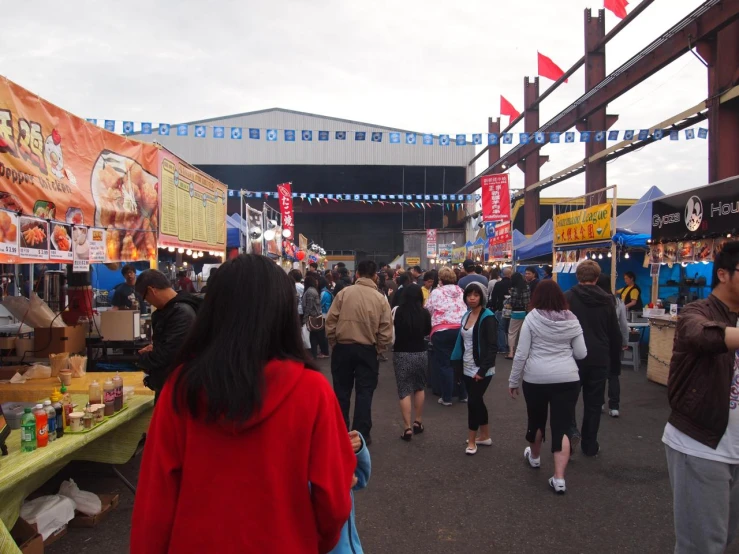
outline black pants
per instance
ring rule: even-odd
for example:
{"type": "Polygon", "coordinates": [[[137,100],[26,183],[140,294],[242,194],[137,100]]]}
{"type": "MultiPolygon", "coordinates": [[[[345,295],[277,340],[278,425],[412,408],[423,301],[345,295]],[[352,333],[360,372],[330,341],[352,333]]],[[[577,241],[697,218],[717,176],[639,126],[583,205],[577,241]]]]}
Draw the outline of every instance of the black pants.
{"type": "Polygon", "coordinates": [[[337,344],[333,349],[331,361],[331,366],[333,385],[348,430],[358,430],[365,438],[369,438],[372,425],[371,411],[373,395],[378,383],[379,364],[375,347],[356,344],[337,344]],[[353,420],[350,427],[349,414],[352,391],[356,385],[354,413],[353,420]]]}
{"type": "Polygon", "coordinates": [[[620,363],[612,363],[608,376],[608,388],[609,410],[620,410],[620,393],[621,391],[620,384],[621,364],[620,363]]]}
{"type": "Polygon", "coordinates": [[[476,380],[466,375],[462,379],[466,386],[468,397],[468,429],[472,431],[477,431],[481,425],[488,425],[488,412],[483,397],[491,381],[492,376],[486,377],[481,380],[476,380]]]}
{"type": "Polygon", "coordinates": [[[575,409],[580,389],[580,382],[536,384],[523,381],[522,387],[527,409],[528,421],[526,440],[530,443],[534,443],[537,431],[541,432],[543,441],[546,436],[545,429],[548,417],[550,414],[551,444],[551,452],[558,452],[562,450],[562,439],[568,432],[575,417],[575,409]]]}
{"type": "Polygon", "coordinates": [[[328,341],[326,336],[325,327],[317,331],[309,331],[310,338],[311,350],[312,357],[315,359],[318,353],[319,347],[322,354],[327,356],[329,353],[329,348],[328,341]]]}
{"type": "Polygon", "coordinates": [[[597,438],[600,422],[602,406],[604,402],[605,390],[608,374],[608,366],[579,366],[579,372],[582,389],[584,407],[581,431],[581,449],[586,455],[593,456],[597,454],[599,449],[597,438]]]}

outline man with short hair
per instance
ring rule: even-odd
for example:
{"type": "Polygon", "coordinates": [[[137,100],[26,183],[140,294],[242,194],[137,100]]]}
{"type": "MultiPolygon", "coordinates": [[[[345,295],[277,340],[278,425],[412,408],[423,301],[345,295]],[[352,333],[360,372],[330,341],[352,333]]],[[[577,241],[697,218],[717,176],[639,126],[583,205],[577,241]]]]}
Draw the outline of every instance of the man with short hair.
{"type": "Polygon", "coordinates": [[[298,314],[302,316],[303,314],[302,298],[304,293],[303,276],[299,269],[293,269],[288,274],[295,282],[296,293],[298,314]]]}
{"type": "Polygon", "coordinates": [[[525,268],[524,277],[528,284],[532,298],[535,290],[535,289],[539,282],[539,276],[537,268],[534,266],[529,266],[525,268]]]}
{"type": "Polygon", "coordinates": [[[596,456],[600,449],[597,439],[601,413],[610,364],[611,353],[621,349],[621,337],[615,305],[613,298],[596,285],[601,272],[600,267],[595,261],[587,260],[578,265],[576,275],[579,283],[565,293],[570,309],[578,319],[582,328],[587,349],[587,357],[577,361],[582,388],[584,408],[581,432],[577,434],[576,429],[572,430],[573,435],[570,439],[573,453],[581,438],[581,449],[586,456],[596,456]]]}
{"type": "Polygon", "coordinates": [[[737,326],[739,310],[739,240],[725,244],[714,260],[712,291],[708,298],[692,302],[682,307],[676,329],[668,382],[668,395],[671,411],[663,436],[673,497],[673,509],[676,540],[675,553],[724,553],[736,536],[739,525],[739,330],[737,326]]]}
{"type": "Polygon", "coordinates": [[[152,330],[152,344],[139,351],[138,365],[143,369],[146,375],[144,383],[158,395],[172,370],[176,356],[195,320],[197,311],[203,300],[197,296],[186,292],[177,293],[171,286],[168,278],[158,270],[150,269],[141,273],[136,280],[135,289],[142,299],[156,308],[151,318],[152,330]]]}
{"type": "Polygon", "coordinates": [[[467,274],[458,281],[458,286],[464,290],[471,282],[477,282],[483,285],[487,290],[488,283],[488,279],[483,276],[476,273],[475,268],[476,265],[474,261],[470,259],[465,259],[463,263],[463,267],[466,273],[467,274]]]}
{"type": "Polygon", "coordinates": [[[332,348],[331,368],[334,388],[348,429],[360,431],[368,445],[372,442],[370,436],[372,425],[371,411],[373,395],[378,383],[379,365],[378,357],[392,345],[393,335],[393,324],[389,305],[386,299],[377,289],[376,263],[367,259],[357,265],[358,278],[354,286],[347,287],[337,294],[326,318],[325,327],[328,340],[332,348]],[[350,426],[349,413],[352,391],[356,387],[353,421],[350,426]]]}
{"type": "Polygon", "coordinates": [[[334,294],[335,296],[342,290],[346,287],[352,285],[351,277],[350,277],[348,269],[345,267],[340,267],[338,270],[339,278],[336,282],[334,290],[334,294]]]}
{"type": "Polygon", "coordinates": [[[315,262],[311,262],[309,265],[310,270],[314,272],[317,272],[318,270],[318,264],[315,262]]]}
{"type": "Polygon", "coordinates": [[[138,302],[141,310],[143,311],[143,301],[140,295],[137,294],[134,286],[136,281],[136,271],[134,265],[127,264],[122,267],[121,272],[125,281],[115,287],[113,297],[111,303],[112,307],[117,310],[128,310],[133,309],[134,302],[138,302]]]}
{"type": "Polygon", "coordinates": [[[423,273],[421,268],[418,264],[410,268],[410,273],[412,277],[412,282],[419,285],[423,285],[423,273]]]}

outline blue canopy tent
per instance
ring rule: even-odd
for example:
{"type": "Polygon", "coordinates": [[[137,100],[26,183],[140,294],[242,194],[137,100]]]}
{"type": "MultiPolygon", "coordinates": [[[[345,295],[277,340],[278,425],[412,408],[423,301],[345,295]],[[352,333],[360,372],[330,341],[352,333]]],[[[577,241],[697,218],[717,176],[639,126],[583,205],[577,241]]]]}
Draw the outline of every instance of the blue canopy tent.
{"type": "Polygon", "coordinates": [[[647,241],[651,237],[652,219],[652,202],[665,194],[658,187],[653,186],[634,204],[617,217],[617,228],[612,240],[622,247],[646,247],[647,241]]]}
{"type": "Polygon", "coordinates": [[[550,218],[532,235],[517,246],[514,240],[514,259],[517,261],[526,260],[530,260],[547,256],[551,257],[552,253],[553,235],[553,223],[550,218]]]}
{"type": "Polygon", "coordinates": [[[227,248],[237,248],[241,245],[239,233],[242,233],[245,228],[244,222],[239,214],[234,214],[230,215],[227,215],[226,221],[227,229],[227,248]]]}
{"type": "Polygon", "coordinates": [[[524,234],[519,231],[515,229],[514,229],[512,234],[512,238],[513,248],[515,249],[520,246],[523,242],[527,240],[527,238],[524,234]]]}

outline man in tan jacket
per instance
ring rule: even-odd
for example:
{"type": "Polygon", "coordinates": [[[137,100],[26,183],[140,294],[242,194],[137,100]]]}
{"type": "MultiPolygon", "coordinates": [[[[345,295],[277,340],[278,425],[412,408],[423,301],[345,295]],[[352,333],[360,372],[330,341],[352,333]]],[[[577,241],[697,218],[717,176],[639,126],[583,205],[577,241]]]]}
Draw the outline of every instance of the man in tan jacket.
{"type": "Polygon", "coordinates": [[[378,357],[392,345],[393,326],[390,308],[387,300],[377,289],[377,267],[374,261],[364,260],[357,265],[357,280],[354,285],[343,289],[335,298],[327,316],[325,327],[328,340],[332,348],[331,366],[334,389],[348,429],[360,431],[367,444],[371,443],[370,433],[372,425],[371,410],[373,395],[378,382],[379,366],[378,357]],[[356,390],[353,422],[350,427],[349,412],[352,390],[356,384],[356,390]]]}

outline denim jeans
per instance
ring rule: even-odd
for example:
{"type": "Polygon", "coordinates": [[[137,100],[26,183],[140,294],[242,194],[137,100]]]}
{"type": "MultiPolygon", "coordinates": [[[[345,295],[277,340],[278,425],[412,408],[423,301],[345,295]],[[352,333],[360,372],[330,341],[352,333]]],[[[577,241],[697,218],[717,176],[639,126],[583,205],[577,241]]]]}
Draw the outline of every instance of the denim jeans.
{"type": "Polygon", "coordinates": [[[498,323],[498,353],[509,353],[508,344],[508,333],[510,321],[510,318],[504,318],[502,315],[502,311],[498,311],[494,314],[498,323]]]}
{"type": "MultiPolygon", "coordinates": [[[[443,401],[448,403],[452,401],[455,385],[455,378],[454,371],[451,364],[451,356],[455,346],[459,332],[458,328],[434,332],[433,339],[434,356],[441,375],[441,381],[442,397],[443,401]]],[[[466,389],[462,383],[459,390],[459,396],[460,400],[468,398],[466,389]]]]}

